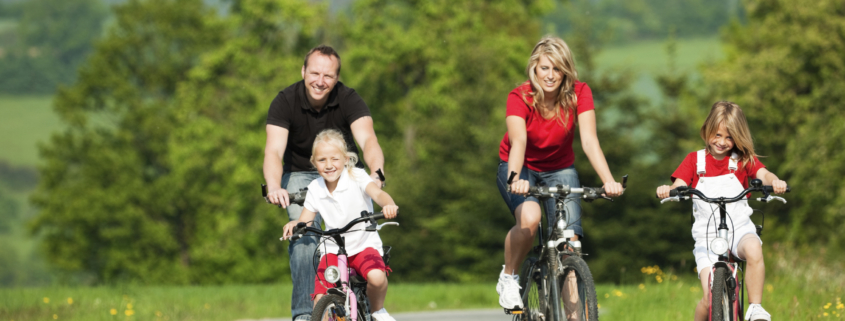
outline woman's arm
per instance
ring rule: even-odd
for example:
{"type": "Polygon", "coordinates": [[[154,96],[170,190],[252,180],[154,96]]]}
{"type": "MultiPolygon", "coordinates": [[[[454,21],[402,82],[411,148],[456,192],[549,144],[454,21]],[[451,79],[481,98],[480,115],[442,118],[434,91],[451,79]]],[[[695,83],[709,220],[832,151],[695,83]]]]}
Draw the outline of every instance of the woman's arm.
{"type": "Polygon", "coordinates": [[[761,168],[756,172],[756,177],[763,181],[763,185],[769,185],[773,186],[774,192],[777,194],[782,194],[786,192],[787,183],[785,181],[781,180],[773,173],[769,171],[765,168],[761,168]]]}
{"type": "Polygon", "coordinates": [[[578,115],[578,125],[579,125],[582,147],[592,166],[602,181],[607,195],[613,197],[621,195],[623,191],[621,184],[616,182],[608,166],[597,136],[595,110],[589,110],[578,115]]]}
{"type": "Polygon", "coordinates": [[[528,181],[519,179],[520,174],[524,164],[525,154],[527,143],[527,129],[525,119],[518,116],[507,116],[506,121],[510,146],[508,161],[508,176],[511,173],[516,173],[516,180],[511,183],[511,193],[518,194],[527,194],[529,186],[528,181]]]}
{"type": "Polygon", "coordinates": [[[378,205],[382,207],[382,212],[385,216],[385,218],[390,219],[396,217],[398,211],[398,207],[394,202],[391,196],[386,192],[380,189],[374,182],[371,182],[366,185],[365,191],[378,205]]]}

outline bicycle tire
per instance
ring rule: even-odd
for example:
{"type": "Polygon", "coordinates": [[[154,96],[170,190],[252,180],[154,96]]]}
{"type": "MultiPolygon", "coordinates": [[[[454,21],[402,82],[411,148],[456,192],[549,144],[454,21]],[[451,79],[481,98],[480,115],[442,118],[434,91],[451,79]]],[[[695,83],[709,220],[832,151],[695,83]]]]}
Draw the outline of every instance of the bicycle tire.
{"type": "Polygon", "coordinates": [[[536,258],[531,257],[525,260],[520,271],[520,286],[522,290],[523,312],[521,315],[514,315],[513,321],[540,321],[545,320],[545,316],[548,315],[546,309],[548,297],[544,286],[545,272],[545,268],[540,264],[536,258]]]}
{"type": "Polygon", "coordinates": [[[312,311],[311,320],[319,320],[323,321],[338,320],[348,320],[348,312],[345,308],[345,297],[335,294],[326,294],[317,303],[312,311]]]}
{"type": "Polygon", "coordinates": [[[570,256],[562,260],[561,264],[562,270],[558,276],[558,288],[561,292],[559,296],[561,309],[561,316],[563,320],[570,319],[593,321],[598,321],[598,305],[594,281],[590,271],[585,261],[580,256],[570,256]],[[574,278],[576,284],[572,287],[571,282],[574,278]],[[577,296],[567,295],[573,292],[577,293],[577,296]],[[572,315],[577,316],[577,318],[567,318],[572,315]]]}
{"type": "Polygon", "coordinates": [[[713,274],[713,280],[711,290],[710,320],[719,321],[736,321],[734,317],[731,313],[729,296],[727,282],[731,274],[729,269],[724,266],[717,266],[713,274]]]}

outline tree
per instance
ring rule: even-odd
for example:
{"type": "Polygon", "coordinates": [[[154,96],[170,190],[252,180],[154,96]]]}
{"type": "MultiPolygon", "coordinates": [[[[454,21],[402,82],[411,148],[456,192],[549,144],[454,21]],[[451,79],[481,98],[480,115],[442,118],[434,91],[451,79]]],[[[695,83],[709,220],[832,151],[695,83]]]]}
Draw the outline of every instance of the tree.
{"type": "Polygon", "coordinates": [[[226,34],[214,11],[204,6],[201,0],[132,0],[115,8],[115,23],[80,72],[77,83],[59,91],[54,107],[69,128],[40,147],[43,163],[39,168],[41,179],[32,200],[42,211],[32,224],[33,233],[42,233],[48,259],[54,267],[67,272],[89,276],[94,283],[133,280],[144,282],[186,283],[191,281],[188,271],[191,264],[190,243],[194,236],[192,204],[183,202],[179,192],[167,177],[172,170],[169,155],[168,137],[176,127],[173,99],[179,82],[185,79],[188,71],[198,63],[200,54],[222,43],[226,34]]]}
{"type": "Polygon", "coordinates": [[[3,49],[9,51],[6,57],[0,56],[0,61],[5,61],[0,66],[0,91],[12,93],[49,93],[54,91],[59,84],[69,84],[75,77],[77,68],[92,51],[94,40],[101,35],[103,22],[107,13],[100,0],[66,0],[62,1],[42,0],[30,0],[16,5],[21,14],[17,30],[17,44],[3,49]]]}
{"type": "Polygon", "coordinates": [[[706,102],[711,104],[717,100],[732,100],[742,107],[748,119],[755,142],[755,152],[767,156],[760,159],[769,169],[787,181],[794,189],[786,196],[790,203],[767,206],[766,229],[775,238],[797,243],[817,243],[841,246],[845,199],[839,197],[845,190],[837,178],[845,175],[845,147],[841,138],[845,133],[845,118],[840,107],[845,101],[845,94],[841,89],[845,84],[845,67],[841,54],[845,49],[845,10],[840,1],[807,1],[755,0],[745,2],[748,15],[748,25],[733,24],[725,33],[730,53],[725,61],[706,70],[706,84],[712,91],[706,102]]]}

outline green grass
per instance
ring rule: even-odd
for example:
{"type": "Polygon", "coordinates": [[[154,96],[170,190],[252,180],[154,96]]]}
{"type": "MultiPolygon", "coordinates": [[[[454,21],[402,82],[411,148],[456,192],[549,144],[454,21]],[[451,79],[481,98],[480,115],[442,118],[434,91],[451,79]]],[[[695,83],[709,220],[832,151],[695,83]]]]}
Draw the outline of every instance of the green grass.
{"type": "MultiPolygon", "coordinates": [[[[55,318],[59,320],[226,320],[290,317],[290,296],[291,286],[287,285],[225,285],[221,286],[125,286],[121,287],[31,288],[0,289],[0,320],[47,320],[55,318]]],[[[843,261],[821,255],[825,250],[809,249],[803,251],[787,250],[774,245],[766,249],[767,281],[763,304],[776,320],[819,320],[842,319],[845,309],[841,299],[845,294],[845,275],[839,272],[843,269],[843,261]]],[[[695,305],[702,296],[700,283],[691,270],[677,275],[660,272],[643,275],[642,284],[621,285],[599,284],[597,290],[602,320],[680,320],[691,319],[695,305]]],[[[499,309],[494,284],[407,284],[395,283],[390,286],[386,306],[389,311],[396,312],[466,309],[499,309]]]]}
{"type": "Polygon", "coordinates": [[[38,159],[37,142],[46,141],[54,131],[62,128],[59,118],[52,110],[52,96],[0,96],[0,161],[5,161],[14,166],[33,166],[37,164],[38,159]]]}
{"type": "MultiPolygon", "coordinates": [[[[224,320],[289,317],[291,287],[287,285],[232,285],[228,286],[188,287],[143,286],[76,288],[28,288],[0,289],[0,320],[45,320],[52,319],[65,320],[224,320]]],[[[494,284],[473,285],[417,284],[395,284],[390,287],[386,308],[392,312],[420,311],[438,309],[460,309],[495,308],[498,302],[494,284]]]]}

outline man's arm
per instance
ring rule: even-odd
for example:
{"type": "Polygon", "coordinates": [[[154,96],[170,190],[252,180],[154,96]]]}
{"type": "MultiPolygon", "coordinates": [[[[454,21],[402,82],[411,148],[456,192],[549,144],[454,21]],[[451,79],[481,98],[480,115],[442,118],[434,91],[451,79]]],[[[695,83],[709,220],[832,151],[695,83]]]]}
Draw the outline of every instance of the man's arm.
{"type": "Polygon", "coordinates": [[[289,199],[288,192],[281,187],[281,180],[283,173],[282,159],[287,145],[289,131],[285,128],[268,124],[266,127],[267,136],[265,148],[265,154],[263,166],[264,177],[268,188],[268,198],[273,204],[280,205],[286,208],[289,204],[289,199]]]}
{"type": "Polygon", "coordinates": [[[373,128],[373,119],[369,116],[365,116],[357,119],[350,126],[355,140],[362,149],[364,162],[366,163],[377,186],[381,187],[382,183],[377,175],[376,170],[381,169],[384,174],[384,157],[383,152],[379,144],[373,128]]]}

